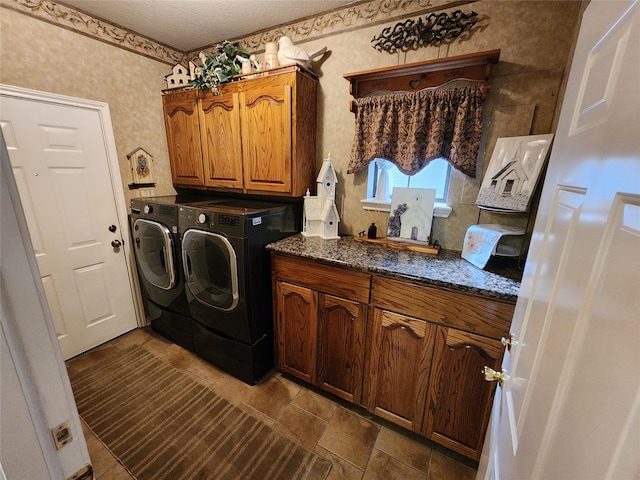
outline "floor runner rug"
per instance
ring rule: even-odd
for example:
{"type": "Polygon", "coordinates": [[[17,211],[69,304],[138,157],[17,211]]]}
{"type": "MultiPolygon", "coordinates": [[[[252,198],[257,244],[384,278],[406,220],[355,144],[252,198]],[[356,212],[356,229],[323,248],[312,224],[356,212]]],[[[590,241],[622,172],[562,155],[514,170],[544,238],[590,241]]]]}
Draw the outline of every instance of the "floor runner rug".
{"type": "Polygon", "coordinates": [[[87,371],[71,375],[72,387],[80,415],[98,437],[138,480],[281,480],[324,480],[331,469],[330,462],[280,434],[167,363],[157,358],[141,347],[135,346],[121,352],[87,371]]]}

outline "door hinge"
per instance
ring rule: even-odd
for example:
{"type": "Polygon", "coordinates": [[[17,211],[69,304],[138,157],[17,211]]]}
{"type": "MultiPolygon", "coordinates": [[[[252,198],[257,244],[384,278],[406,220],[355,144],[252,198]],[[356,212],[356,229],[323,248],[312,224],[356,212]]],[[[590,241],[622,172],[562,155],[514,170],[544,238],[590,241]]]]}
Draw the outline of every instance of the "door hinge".
{"type": "Polygon", "coordinates": [[[66,421],[55,427],[51,431],[53,438],[55,449],[59,450],[69,443],[73,438],[71,431],[67,422],[66,421]]]}
{"type": "Polygon", "coordinates": [[[85,480],[94,479],[92,466],[90,464],[86,465],[81,469],[73,475],[66,480],[85,480]]]}

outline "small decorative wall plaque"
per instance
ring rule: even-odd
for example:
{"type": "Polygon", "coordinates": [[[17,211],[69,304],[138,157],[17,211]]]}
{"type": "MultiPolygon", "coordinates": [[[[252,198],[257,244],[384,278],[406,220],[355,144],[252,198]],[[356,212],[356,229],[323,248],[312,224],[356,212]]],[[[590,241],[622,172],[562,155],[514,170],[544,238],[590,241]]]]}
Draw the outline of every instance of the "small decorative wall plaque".
{"type": "Polygon", "coordinates": [[[130,189],[155,187],[152,170],[153,166],[153,159],[152,155],[141,147],[138,147],[128,154],[127,157],[129,159],[132,175],[133,182],[129,186],[130,189]]]}

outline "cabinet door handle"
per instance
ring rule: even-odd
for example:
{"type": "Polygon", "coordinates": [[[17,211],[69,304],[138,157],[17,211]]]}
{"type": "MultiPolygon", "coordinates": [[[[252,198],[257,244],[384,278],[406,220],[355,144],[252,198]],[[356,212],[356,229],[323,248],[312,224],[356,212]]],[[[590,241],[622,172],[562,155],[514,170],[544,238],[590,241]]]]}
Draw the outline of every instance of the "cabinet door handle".
{"type": "Polygon", "coordinates": [[[483,373],[485,380],[489,382],[498,381],[499,385],[502,387],[504,381],[507,377],[506,373],[502,370],[498,372],[485,365],[481,373],[483,373]]]}
{"type": "Polygon", "coordinates": [[[501,343],[508,349],[506,350],[510,351],[512,346],[516,346],[517,342],[513,333],[510,333],[509,338],[503,337],[502,336],[501,343]]]}

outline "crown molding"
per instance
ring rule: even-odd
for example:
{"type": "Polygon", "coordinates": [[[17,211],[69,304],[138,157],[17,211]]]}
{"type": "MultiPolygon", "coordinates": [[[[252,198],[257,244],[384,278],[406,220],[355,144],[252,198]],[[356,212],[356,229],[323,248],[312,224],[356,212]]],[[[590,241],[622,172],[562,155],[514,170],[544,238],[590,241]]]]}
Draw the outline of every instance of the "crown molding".
{"type": "Polygon", "coordinates": [[[252,52],[261,52],[267,42],[275,42],[282,36],[287,36],[295,43],[319,39],[327,36],[372,26],[416,15],[420,15],[475,2],[479,0],[373,0],[361,2],[288,24],[273,27],[267,30],[233,40],[240,41],[252,52]]]}
{"type": "Polygon", "coordinates": [[[93,16],[58,2],[50,0],[0,0],[0,6],[16,11],[106,43],[153,59],[171,65],[182,62],[185,57],[184,52],[177,50],[102,19],[93,16]]]}
{"type": "MultiPolygon", "coordinates": [[[[276,26],[250,35],[228,40],[241,41],[250,52],[261,53],[266,43],[275,41],[282,36],[286,36],[299,43],[361,28],[380,24],[415,15],[419,15],[474,2],[479,0],[373,0],[360,2],[288,24],[276,26]]],[[[199,51],[213,51],[215,46],[206,46],[190,52],[183,52],[155,41],[140,34],[53,0],[0,0],[0,6],[44,21],[106,43],[170,65],[187,62],[190,58],[196,58],[199,51]]]]}

